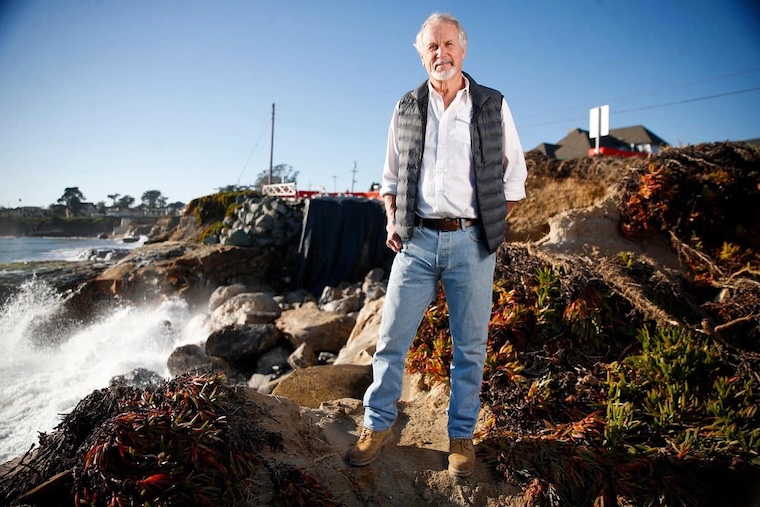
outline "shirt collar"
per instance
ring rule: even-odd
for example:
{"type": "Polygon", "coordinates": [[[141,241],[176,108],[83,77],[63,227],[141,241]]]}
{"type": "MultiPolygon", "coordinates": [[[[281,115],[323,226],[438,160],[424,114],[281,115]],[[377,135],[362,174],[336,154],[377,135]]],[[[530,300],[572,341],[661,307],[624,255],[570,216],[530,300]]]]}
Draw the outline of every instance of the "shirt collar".
{"type": "MultiPolygon", "coordinates": [[[[463,73],[462,75],[465,82],[465,87],[462,89],[457,91],[457,96],[461,94],[466,98],[470,99],[470,82],[468,78],[463,73]]],[[[439,93],[433,89],[430,79],[427,80],[428,91],[430,96],[436,96],[440,97],[439,93]]]]}

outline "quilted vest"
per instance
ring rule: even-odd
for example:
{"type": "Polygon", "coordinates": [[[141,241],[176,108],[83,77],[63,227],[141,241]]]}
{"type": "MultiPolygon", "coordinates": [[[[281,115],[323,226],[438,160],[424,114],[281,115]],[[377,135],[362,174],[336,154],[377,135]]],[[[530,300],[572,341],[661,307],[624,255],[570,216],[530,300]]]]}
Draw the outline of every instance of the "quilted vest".
{"type": "MultiPolygon", "coordinates": [[[[507,208],[503,188],[504,167],[502,163],[503,158],[501,113],[502,95],[496,90],[478,85],[469,75],[465,74],[470,83],[470,94],[473,106],[470,128],[472,157],[475,176],[475,189],[480,225],[483,229],[488,251],[494,253],[503,241],[507,208]]],[[[398,133],[399,151],[399,177],[396,200],[396,211],[397,231],[402,240],[409,241],[413,232],[419,177],[423,156],[428,107],[428,85],[426,80],[420,87],[407,93],[400,101],[398,133]]]]}

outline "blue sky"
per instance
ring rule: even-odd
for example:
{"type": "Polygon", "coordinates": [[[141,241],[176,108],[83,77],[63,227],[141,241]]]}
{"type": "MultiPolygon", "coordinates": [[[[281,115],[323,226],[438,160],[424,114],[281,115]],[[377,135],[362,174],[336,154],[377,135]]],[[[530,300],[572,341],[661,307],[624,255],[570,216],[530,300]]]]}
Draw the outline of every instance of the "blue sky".
{"type": "Polygon", "coordinates": [[[427,77],[412,44],[423,20],[434,11],[451,12],[461,20],[470,38],[464,67],[478,82],[501,90],[510,105],[526,151],[543,142],[557,142],[573,127],[588,129],[588,109],[609,103],[611,128],[642,124],[673,145],[760,138],[760,11],[751,0],[649,0],[622,2],[607,0],[547,1],[427,1],[205,0],[5,0],[0,3],[0,206],[48,205],[57,201],[67,187],[78,187],[89,202],[110,201],[108,194],[132,195],[139,202],[144,191],[158,190],[171,201],[187,202],[229,184],[249,184],[269,168],[272,103],[275,107],[273,163],[293,166],[300,189],[365,190],[381,175],[388,124],[396,100],[427,77]]]}

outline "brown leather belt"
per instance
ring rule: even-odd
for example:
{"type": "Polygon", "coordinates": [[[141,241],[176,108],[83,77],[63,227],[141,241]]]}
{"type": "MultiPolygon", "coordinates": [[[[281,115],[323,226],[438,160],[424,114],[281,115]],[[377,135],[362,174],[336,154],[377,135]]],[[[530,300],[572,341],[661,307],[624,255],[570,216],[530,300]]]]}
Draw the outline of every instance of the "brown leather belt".
{"type": "Polygon", "coordinates": [[[456,218],[432,219],[417,217],[415,219],[415,225],[438,230],[445,232],[450,232],[458,230],[465,227],[470,227],[477,224],[477,220],[473,219],[456,218]]]}

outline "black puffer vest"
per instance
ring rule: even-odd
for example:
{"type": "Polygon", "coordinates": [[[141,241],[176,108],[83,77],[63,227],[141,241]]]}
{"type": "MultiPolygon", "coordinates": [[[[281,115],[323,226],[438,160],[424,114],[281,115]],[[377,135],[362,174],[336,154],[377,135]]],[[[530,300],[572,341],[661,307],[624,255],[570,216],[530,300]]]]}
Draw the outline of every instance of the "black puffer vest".
{"type": "MultiPolygon", "coordinates": [[[[470,129],[473,165],[475,173],[475,187],[480,224],[484,231],[488,250],[493,254],[503,241],[507,208],[503,188],[504,169],[503,164],[501,111],[502,96],[497,90],[477,85],[469,75],[465,74],[469,81],[473,110],[470,129]]],[[[397,209],[396,213],[397,231],[402,240],[408,241],[412,236],[417,196],[419,176],[422,163],[428,108],[428,85],[426,80],[421,86],[405,95],[399,103],[399,123],[398,130],[399,152],[399,177],[396,201],[397,209]]]]}

